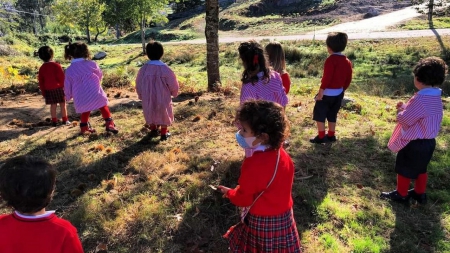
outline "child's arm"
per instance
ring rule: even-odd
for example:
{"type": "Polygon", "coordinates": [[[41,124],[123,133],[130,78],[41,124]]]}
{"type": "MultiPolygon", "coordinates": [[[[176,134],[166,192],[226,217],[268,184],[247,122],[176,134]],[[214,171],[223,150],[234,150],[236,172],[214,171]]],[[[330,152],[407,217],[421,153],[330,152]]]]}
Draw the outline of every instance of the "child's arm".
{"type": "MultiPolygon", "coordinates": [[[[330,58],[329,56],[324,63],[324,68],[323,75],[321,80],[321,84],[320,89],[324,90],[328,87],[329,87],[332,82],[333,74],[335,70],[335,68],[330,58]]],[[[323,91],[322,94],[323,96],[323,91]]]]}
{"type": "Polygon", "coordinates": [[[40,88],[42,96],[45,97],[45,93],[44,80],[44,76],[42,72],[41,74],[41,70],[40,68],[38,75],[39,88],[40,88]]]}
{"type": "Polygon", "coordinates": [[[241,169],[241,176],[239,177],[238,184],[239,184],[236,188],[232,189],[225,187],[221,186],[217,187],[224,193],[225,197],[229,198],[232,203],[237,206],[245,207],[246,206],[250,206],[253,202],[256,193],[258,193],[256,183],[259,180],[255,176],[254,171],[249,168],[245,168],[247,165],[245,159],[241,169]]]}
{"type": "Polygon", "coordinates": [[[406,105],[406,106],[402,105],[400,106],[404,106],[403,110],[399,111],[397,115],[397,120],[400,125],[408,127],[414,125],[417,121],[425,116],[426,111],[422,104],[416,96],[415,96],[410,99],[406,105]]]}
{"type": "Polygon", "coordinates": [[[173,71],[169,68],[168,67],[168,72],[169,72],[167,77],[166,78],[166,82],[168,86],[171,93],[171,96],[176,97],[178,96],[179,88],[179,84],[175,75],[173,71]]]}
{"type": "Polygon", "coordinates": [[[317,101],[319,101],[323,99],[323,97],[324,89],[319,89],[319,91],[315,97],[314,99],[317,101]]]}
{"type": "Polygon", "coordinates": [[[65,77],[64,72],[61,66],[57,63],[54,64],[58,64],[57,65],[55,69],[56,74],[56,78],[59,84],[60,83],[64,88],[64,83],[65,77]]]}
{"type": "Polygon", "coordinates": [[[143,72],[142,67],[138,72],[137,76],[136,77],[135,86],[136,92],[138,96],[139,97],[137,98],[142,100],[141,96],[142,74],[143,72]]]}
{"type": "Polygon", "coordinates": [[[73,229],[69,235],[67,236],[66,237],[63,243],[63,247],[62,252],[65,253],[84,253],[81,243],[76,230],[74,227],[73,229]]]}
{"type": "Polygon", "coordinates": [[[352,80],[352,76],[353,72],[352,65],[350,65],[350,72],[348,76],[346,78],[344,85],[344,91],[347,90],[352,80]]]}
{"type": "Polygon", "coordinates": [[[64,90],[66,101],[68,101],[72,99],[72,81],[70,76],[65,75],[64,84],[64,90]]]}
{"type": "Polygon", "coordinates": [[[287,72],[281,75],[281,77],[283,86],[285,90],[285,93],[288,94],[290,89],[291,83],[290,77],[288,73],[287,72]]]}

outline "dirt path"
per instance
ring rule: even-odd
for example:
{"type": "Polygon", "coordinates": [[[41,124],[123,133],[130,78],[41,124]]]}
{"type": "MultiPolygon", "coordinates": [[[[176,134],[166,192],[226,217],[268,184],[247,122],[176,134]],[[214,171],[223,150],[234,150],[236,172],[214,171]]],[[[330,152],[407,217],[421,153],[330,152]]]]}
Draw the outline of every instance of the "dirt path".
{"type": "MultiPolygon", "coordinates": [[[[407,7],[397,11],[362,20],[344,23],[321,30],[298,35],[274,36],[232,36],[228,37],[224,36],[219,37],[219,43],[230,43],[254,39],[258,41],[265,40],[276,40],[280,41],[293,40],[325,40],[328,33],[332,31],[337,31],[346,32],[350,39],[378,39],[399,38],[422,37],[428,37],[450,35],[450,29],[438,29],[391,31],[388,30],[390,27],[410,19],[423,15],[418,13],[414,7],[407,7]]],[[[203,38],[199,39],[176,42],[168,42],[164,44],[203,44],[207,41],[203,38]]]]}
{"type": "MultiPolygon", "coordinates": [[[[0,97],[0,142],[6,140],[15,138],[22,134],[30,136],[35,134],[44,135],[54,130],[56,128],[51,127],[49,122],[45,120],[50,117],[50,109],[48,105],[46,105],[41,95],[34,94],[8,95],[2,94],[0,97]]],[[[118,98],[113,98],[117,91],[109,89],[107,93],[111,94],[109,100],[109,107],[114,108],[125,106],[125,107],[140,103],[135,92],[121,92],[121,96],[118,98]]],[[[79,121],[72,102],[69,102],[67,106],[70,121],[71,120],[79,121]]],[[[58,108],[57,114],[59,118],[59,106],[58,108]]]]}
{"type": "Polygon", "coordinates": [[[386,14],[362,20],[344,23],[331,27],[322,30],[316,31],[316,34],[321,34],[330,32],[335,31],[340,31],[348,33],[362,33],[375,32],[386,31],[390,27],[397,24],[416,17],[423,15],[418,13],[415,7],[408,7],[403,9],[386,14]]]}

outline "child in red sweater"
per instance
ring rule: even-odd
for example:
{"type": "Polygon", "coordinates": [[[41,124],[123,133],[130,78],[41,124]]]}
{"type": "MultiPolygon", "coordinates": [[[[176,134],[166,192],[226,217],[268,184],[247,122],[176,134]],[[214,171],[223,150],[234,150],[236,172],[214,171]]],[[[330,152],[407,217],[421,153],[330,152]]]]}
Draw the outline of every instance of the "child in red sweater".
{"type": "Polygon", "coordinates": [[[59,104],[61,112],[62,120],[63,125],[68,125],[72,124],[68,120],[65,100],[64,87],[64,73],[62,68],[59,63],[53,61],[54,52],[52,48],[48,46],[42,46],[38,51],[39,58],[43,60],[44,64],[40,67],[38,75],[39,86],[42,94],[44,96],[46,104],[50,104],[50,109],[52,120],[53,127],[57,125],[57,118],[56,114],[57,104],[59,104]]]}
{"type": "Polygon", "coordinates": [[[76,228],[68,221],[57,217],[53,211],[46,211],[46,207],[51,201],[55,188],[56,172],[48,162],[39,158],[28,156],[20,156],[7,160],[0,170],[0,201],[4,201],[6,205],[14,209],[13,213],[5,215],[0,215],[0,253],[35,253],[39,252],[54,253],[84,253],[78,236],[76,228]]]}
{"type": "Polygon", "coordinates": [[[352,79],[352,63],[342,52],[346,47],[348,39],[347,34],[339,32],[329,33],[326,40],[327,50],[330,55],[326,60],[324,66],[324,71],[319,91],[315,98],[316,103],[315,104],[313,114],[313,118],[316,122],[318,130],[318,135],[309,141],[312,143],[336,142],[335,131],[338,112],[340,109],[345,90],[349,87],[352,79]],[[328,134],[325,136],[325,120],[328,120],[328,134]]]}
{"type": "Polygon", "coordinates": [[[301,252],[299,237],[292,211],[293,201],[291,194],[294,174],[294,166],[290,157],[281,146],[288,134],[288,122],[282,106],[276,103],[262,100],[251,100],[242,104],[236,116],[242,127],[236,134],[237,143],[244,148],[254,148],[255,152],[252,156],[244,159],[241,170],[241,174],[238,181],[239,185],[234,189],[223,186],[217,187],[235,206],[242,207],[241,222],[228,230],[224,237],[229,241],[230,252],[285,252],[294,253],[301,252]]]}

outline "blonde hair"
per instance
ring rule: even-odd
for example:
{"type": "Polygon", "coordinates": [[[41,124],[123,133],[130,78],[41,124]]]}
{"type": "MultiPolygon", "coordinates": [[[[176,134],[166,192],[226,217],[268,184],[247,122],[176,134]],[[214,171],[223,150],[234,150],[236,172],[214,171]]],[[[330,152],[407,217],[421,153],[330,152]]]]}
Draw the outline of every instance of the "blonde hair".
{"type": "Polygon", "coordinates": [[[265,50],[268,56],[269,62],[272,68],[279,73],[282,74],[286,73],[286,68],[285,53],[280,43],[276,41],[273,41],[266,45],[265,50]]]}

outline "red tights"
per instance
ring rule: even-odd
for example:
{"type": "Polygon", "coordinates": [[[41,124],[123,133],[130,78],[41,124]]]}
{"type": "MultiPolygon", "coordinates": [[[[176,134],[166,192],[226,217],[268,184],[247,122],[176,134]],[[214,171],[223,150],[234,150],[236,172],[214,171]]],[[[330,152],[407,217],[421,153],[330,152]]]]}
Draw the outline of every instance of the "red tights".
{"type": "MultiPolygon", "coordinates": [[[[402,196],[406,196],[408,193],[409,187],[411,180],[411,179],[405,177],[398,174],[397,175],[397,192],[402,196]]],[[[427,173],[422,173],[424,174],[419,174],[416,180],[415,181],[414,190],[417,194],[421,194],[425,193],[428,176],[427,173]]]]}
{"type": "MultiPolygon", "coordinates": [[[[103,118],[106,119],[111,118],[111,114],[109,109],[108,106],[106,106],[99,108],[99,109],[101,113],[103,118]]],[[[91,111],[86,111],[88,112],[83,112],[81,115],[81,120],[80,118],[81,123],[87,123],[89,120],[90,115],[91,111]]]]}

